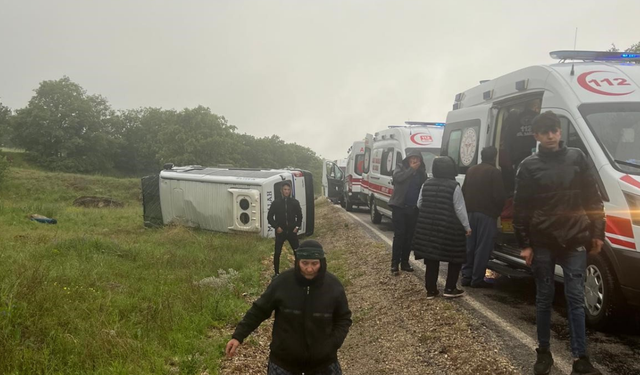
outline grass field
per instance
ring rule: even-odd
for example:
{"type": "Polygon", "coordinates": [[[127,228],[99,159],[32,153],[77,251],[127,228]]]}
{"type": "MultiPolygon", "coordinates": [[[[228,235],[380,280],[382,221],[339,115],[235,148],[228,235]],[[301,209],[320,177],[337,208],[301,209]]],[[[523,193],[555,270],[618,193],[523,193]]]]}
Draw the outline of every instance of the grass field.
{"type": "Polygon", "coordinates": [[[265,277],[263,261],[271,254],[272,241],[251,236],[218,234],[178,227],[146,230],[143,226],[139,179],[121,179],[46,172],[30,168],[20,157],[14,157],[14,163],[0,191],[0,374],[187,374],[216,373],[231,326],[236,323],[253,298],[263,290],[265,277]],[[107,196],[125,202],[125,208],[95,209],[73,207],[72,200],[83,195],[107,196]],[[29,214],[39,214],[57,219],[58,225],[42,224],[29,220],[29,214]],[[218,275],[218,270],[227,270],[227,274],[209,282],[218,286],[201,286],[198,281],[218,275]]]}

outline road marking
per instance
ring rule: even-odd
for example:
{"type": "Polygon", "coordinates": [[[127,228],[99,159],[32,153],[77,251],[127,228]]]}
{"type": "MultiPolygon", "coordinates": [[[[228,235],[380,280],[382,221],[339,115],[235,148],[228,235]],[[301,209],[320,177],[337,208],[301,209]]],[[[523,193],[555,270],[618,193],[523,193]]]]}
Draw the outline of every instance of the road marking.
{"type": "MultiPolygon", "coordinates": [[[[537,347],[537,342],[524,332],[518,328],[484,307],[480,302],[467,293],[464,298],[464,302],[468,303],[472,307],[493,323],[510,334],[533,352],[534,352],[537,347]]],[[[369,229],[381,239],[390,246],[394,243],[383,233],[376,228],[367,223],[352,213],[347,212],[350,216],[362,224],[369,229]]],[[[572,370],[564,356],[558,355],[554,355],[563,361],[554,361],[554,367],[561,372],[566,375],[570,374],[572,370]]],[[[424,270],[424,265],[412,259],[412,265],[424,270]]]]}

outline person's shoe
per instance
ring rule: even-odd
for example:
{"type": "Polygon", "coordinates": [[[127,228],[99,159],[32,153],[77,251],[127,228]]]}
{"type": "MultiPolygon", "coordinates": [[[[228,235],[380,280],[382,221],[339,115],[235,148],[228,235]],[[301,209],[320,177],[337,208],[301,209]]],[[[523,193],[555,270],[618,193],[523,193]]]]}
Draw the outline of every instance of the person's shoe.
{"type": "Polygon", "coordinates": [[[461,285],[465,287],[471,286],[471,281],[469,280],[464,279],[462,280],[461,281],[461,285]]]}
{"type": "Polygon", "coordinates": [[[574,361],[573,363],[571,375],[577,375],[581,374],[592,375],[601,375],[601,372],[592,365],[590,361],[588,356],[581,356],[579,359],[574,361]]]}
{"type": "Polygon", "coordinates": [[[402,271],[409,272],[414,272],[414,270],[409,263],[405,263],[407,264],[402,264],[400,268],[402,271]]]}
{"type": "Polygon", "coordinates": [[[397,267],[395,268],[391,268],[391,272],[392,276],[399,276],[400,273],[398,268],[397,267]]]}
{"type": "Polygon", "coordinates": [[[279,276],[279,273],[275,273],[271,278],[272,280],[279,276]]]}
{"type": "Polygon", "coordinates": [[[493,288],[493,284],[487,283],[487,282],[483,280],[475,284],[474,284],[469,285],[473,288],[493,288]]]}
{"type": "Polygon", "coordinates": [[[537,355],[537,359],[534,365],[534,375],[544,375],[549,374],[554,362],[551,352],[548,348],[536,348],[537,355]]]}
{"type": "Polygon", "coordinates": [[[465,293],[464,291],[456,288],[455,289],[449,290],[445,289],[443,296],[447,298],[455,298],[463,296],[465,293]]]}
{"type": "Polygon", "coordinates": [[[426,299],[429,300],[433,299],[439,295],[439,291],[437,289],[435,292],[431,292],[427,291],[427,295],[426,299]]]}

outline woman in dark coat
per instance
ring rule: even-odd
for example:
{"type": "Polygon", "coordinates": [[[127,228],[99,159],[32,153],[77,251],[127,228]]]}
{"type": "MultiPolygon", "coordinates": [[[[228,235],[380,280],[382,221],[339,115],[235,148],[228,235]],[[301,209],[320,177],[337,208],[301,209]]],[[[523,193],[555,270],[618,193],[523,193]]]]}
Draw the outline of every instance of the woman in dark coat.
{"type": "Polygon", "coordinates": [[[435,298],[439,293],[437,286],[437,281],[439,269],[439,262],[449,262],[448,273],[444,292],[444,296],[450,298],[463,296],[464,292],[456,287],[461,268],[466,260],[466,236],[471,234],[463,196],[459,185],[455,179],[457,172],[456,163],[452,158],[445,156],[434,159],[432,169],[433,177],[423,184],[418,203],[419,214],[413,241],[413,250],[416,259],[424,259],[426,267],[425,280],[425,286],[427,290],[427,299],[435,298]]]}

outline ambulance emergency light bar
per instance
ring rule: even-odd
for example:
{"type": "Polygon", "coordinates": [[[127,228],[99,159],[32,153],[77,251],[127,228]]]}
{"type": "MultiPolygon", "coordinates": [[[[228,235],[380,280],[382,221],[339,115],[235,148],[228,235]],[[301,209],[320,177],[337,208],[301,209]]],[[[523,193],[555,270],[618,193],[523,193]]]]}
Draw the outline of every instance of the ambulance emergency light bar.
{"type": "Polygon", "coordinates": [[[566,60],[598,61],[640,61],[640,53],[622,52],[587,51],[562,50],[558,51],[549,52],[552,59],[566,60]]]}
{"type": "Polygon", "coordinates": [[[429,126],[444,127],[446,123],[434,122],[424,122],[406,121],[405,124],[407,125],[388,126],[389,129],[394,128],[400,128],[416,126],[420,126],[422,127],[429,126]]]}

